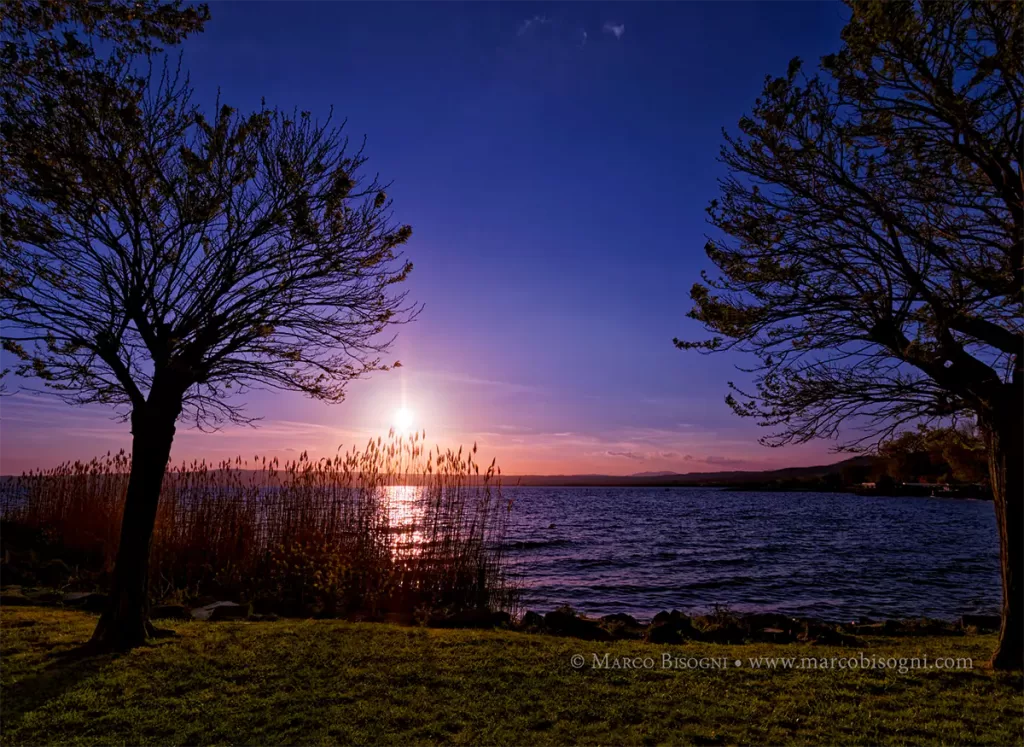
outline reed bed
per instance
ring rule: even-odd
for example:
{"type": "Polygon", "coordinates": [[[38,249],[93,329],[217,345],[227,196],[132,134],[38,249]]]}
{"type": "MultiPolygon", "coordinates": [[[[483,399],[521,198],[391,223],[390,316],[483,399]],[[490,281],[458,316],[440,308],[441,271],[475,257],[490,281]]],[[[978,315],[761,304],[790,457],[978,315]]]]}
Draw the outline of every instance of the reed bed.
{"type": "MultiPolygon", "coordinates": [[[[214,465],[199,461],[172,466],[165,474],[151,552],[151,589],[155,600],[212,598],[249,600],[259,609],[289,614],[378,615],[388,613],[430,615],[484,609],[514,612],[518,594],[502,549],[513,503],[502,498],[499,468],[493,463],[481,472],[475,448],[455,451],[425,448],[425,432],[402,437],[393,433],[331,458],[312,459],[305,453],[288,462],[256,456],[250,461],[241,457],[214,465]]],[[[97,574],[109,573],[115,559],[131,460],[124,452],[25,474],[0,486],[0,516],[6,525],[40,531],[63,553],[80,560],[97,574]]]]}

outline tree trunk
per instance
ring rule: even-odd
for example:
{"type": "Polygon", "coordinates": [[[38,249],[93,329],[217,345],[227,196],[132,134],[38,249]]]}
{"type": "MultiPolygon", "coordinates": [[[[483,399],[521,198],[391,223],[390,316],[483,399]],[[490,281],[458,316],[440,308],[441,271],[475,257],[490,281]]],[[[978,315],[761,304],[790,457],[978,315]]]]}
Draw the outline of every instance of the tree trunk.
{"type": "Polygon", "coordinates": [[[147,402],[146,406],[134,409],[131,420],[133,439],[131,469],[125,502],[120,538],[108,603],[91,640],[91,645],[102,650],[128,649],[143,644],[154,632],[149,620],[149,600],[148,593],[150,549],[161,489],[175,431],[175,422],[182,406],[158,406],[147,402]]]}
{"type": "Polygon", "coordinates": [[[998,644],[991,661],[994,669],[1024,669],[1024,463],[1024,386],[1019,382],[1009,385],[1010,395],[983,423],[989,455],[990,474],[1000,545],[1000,560],[1003,594],[1001,627],[998,644]]]}

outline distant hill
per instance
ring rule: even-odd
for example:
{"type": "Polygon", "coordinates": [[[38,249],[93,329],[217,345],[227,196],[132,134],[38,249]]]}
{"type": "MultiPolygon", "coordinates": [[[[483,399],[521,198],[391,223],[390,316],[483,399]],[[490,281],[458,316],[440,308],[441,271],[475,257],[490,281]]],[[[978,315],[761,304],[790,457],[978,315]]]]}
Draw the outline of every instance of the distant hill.
{"type": "MultiPolygon", "coordinates": [[[[806,467],[793,467],[767,471],[733,471],[678,473],[669,471],[638,473],[626,476],[594,474],[564,475],[502,475],[502,484],[506,486],[520,485],[527,486],[688,486],[717,486],[753,484],[793,480],[811,480],[839,474],[846,466],[862,466],[871,467],[877,463],[877,456],[858,456],[831,464],[806,467]]],[[[231,469],[244,482],[261,474],[253,469],[231,469]]],[[[417,484],[424,477],[420,475],[408,475],[412,484],[417,484]]],[[[14,480],[15,476],[0,476],[0,480],[14,480]]],[[[278,479],[284,479],[284,473],[278,472],[278,479]]],[[[209,469],[210,474],[216,473],[221,470],[209,469]]]]}
{"type": "Polygon", "coordinates": [[[633,486],[641,487],[706,486],[750,485],[795,480],[812,480],[840,474],[846,467],[870,467],[877,464],[877,457],[861,455],[830,464],[804,467],[794,467],[764,471],[733,471],[684,473],[666,472],[647,472],[624,476],[600,475],[540,475],[502,476],[503,485],[544,486],[614,486],[618,487],[633,486]]]}

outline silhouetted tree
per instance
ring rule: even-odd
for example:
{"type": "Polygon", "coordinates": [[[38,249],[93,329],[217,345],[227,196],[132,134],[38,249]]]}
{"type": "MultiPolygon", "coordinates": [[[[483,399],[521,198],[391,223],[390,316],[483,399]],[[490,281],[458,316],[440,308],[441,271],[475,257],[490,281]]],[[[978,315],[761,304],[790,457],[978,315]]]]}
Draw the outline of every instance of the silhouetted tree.
{"type": "MultiPolygon", "coordinates": [[[[9,120],[20,112],[52,106],[70,84],[91,88],[93,92],[128,97],[138,94],[138,86],[125,86],[124,81],[115,79],[122,73],[124,64],[134,56],[159,52],[162,44],[176,44],[191,33],[201,31],[209,16],[207,5],[202,4],[185,6],[178,0],[0,0],[0,104],[3,108],[3,121],[9,130],[9,120]]],[[[5,158],[0,160],[0,198],[10,198],[7,169],[13,168],[5,158]]]]}
{"type": "MultiPolygon", "coordinates": [[[[70,85],[128,100],[139,94],[139,85],[129,85],[131,76],[116,80],[125,63],[135,55],[158,53],[162,44],[176,44],[191,33],[201,31],[209,16],[206,4],[183,5],[179,0],[0,0],[0,130],[4,151],[0,151],[0,219],[7,215],[10,201],[18,199],[13,187],[16,168],[12,158],[3,157],[18,132],[12,124],[22,113],[53,106],[70,85]]],[[[13,251],[13,234],[9,227],[0,222],[0,250],[13,251]]],[[[0,394],[7,393],[7,384],[3,380],[10,369],[0,369],[0,394]]]]}
{"type": "Polygon", "coordinates": [[[244,115],[219,104],[210,119],[193,103],[191,88],[173,72],[145,80],[136,74],[142,60],[128,56],[103,62],[103,76],[67,76],[45,101],[5,107],[2,126],[8,198],[3,205],[4,252],[0,264],[0,308],[5,349],[19,357],[18,374],[38,377],[71,403],[111,403],[131,421],[133,457],[110,601],[92,639],[100,648],[138,645],[154,632],[148,620],[148,561],[161,485],[179,419],[202,427],[247,417],[231,397],[255,386],[298,391],[327,402],[342,401],[348,381],[387,367],[380,359],[392,340],[383,334],[390,325],[409,320],[416,312],[394,288],[412,270],[399,251],[412,230],[391,223],[390,202],[378,181],[361,177],[362,149],[352,153],[338,128],[314,122],[306,112],[292,116],[270,109],[244,115]]]}
{"type": "Polygon", "coordinates": [[[705,249],[720,273],[694,286],[692,315],[716,335],[701,342],[676,341],[681,348],[746,350],[760,357],[755,392],[733,391],[728,400],[736,412],[777,429],[765,442],[775,445],[837,435],[841,424],[862,429],[854,443],[883,439],[905,423],[939,421],[969,413],[977,419],[986,440],[999,534],[1003,590],[1003,625],[993,662],[996,667],[1020,667],[1024,656],[1024,553],[1024,482],[1022,478],[1024,375],[1022,364],[1022,252],[1024,248],[1024,175],[1021,170],[1023,87],[1021,3],[926,3],[854,2],[840,52],[822,59],[822,74],[806,79],[795,59],[784,77],[768,79],[751,115],[740,119],[738,135],[727,135],[721,158],[730,171],[708,213],[727,238],[710,240],[705,249]]]}
{"type": "Polygon", "coordinates": [[[955,428],[922,428],[902,433],[881,445],[878,453],[887,463],[887,471],[893,478],[903,481],[937,481],[957,483],[982,483],[988,480],[987,456],[982,438],[969,427],[955,428]]]}

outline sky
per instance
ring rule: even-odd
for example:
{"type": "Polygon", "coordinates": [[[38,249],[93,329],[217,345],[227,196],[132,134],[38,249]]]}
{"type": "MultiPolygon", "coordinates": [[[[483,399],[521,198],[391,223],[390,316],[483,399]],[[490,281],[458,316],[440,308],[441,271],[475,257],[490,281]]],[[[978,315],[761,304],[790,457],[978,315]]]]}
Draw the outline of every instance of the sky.
{"type": "MultiPolygon", "coordinates": [[[[671,339],[701,337],[701,325],[687,319],[690,287],[710,265],[702,248],[711,231],[704,212],[724,171],[716,159],[723,135],[752,107],[767,74],[781,75],[794,55],[810,63],[837,48],[847,9],[834,2],[565,3],[331,3],[217,2],[206,30],[180,47],[200,102],[212,106],[219,90],[222,101],[246,111],[266,104],[346,120],[345,130],[356,143],[366,136],[367,168],[390,182],[396,220],[414,227],[406,253],[416,266],[405,288],[425,308],[416,323],[401,328],[392,353],[404,366],[351,384],[346,402],[331,406],[292,394],[252,392],[246,398],[247,414],[261,418],[256,427],[228,426],[213,434],[179,427],[171,460],[220,460],[237,454],[293,457],[302,451],[325,457],[387,432],[401,408],[440,446],[478,443],[481,458],[496,457],[505,474],[620,474],[769,468],[835,462],[830,441],[771,450],[756,443],[764,430],[732,413],[724,402],[728,381],[750,381],[737,367],[754,361],[736,353],[707,356],[675,349],[671,339]]],[[[0,475],[131,447],[128,426],[102,407],[75,408],[27,390],[36,384],[15,379],[0,404],[0,475]]]]}

